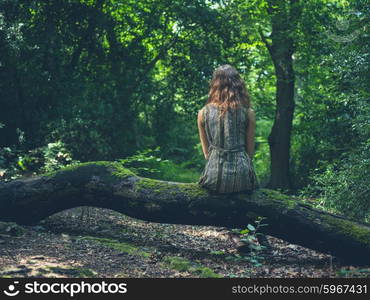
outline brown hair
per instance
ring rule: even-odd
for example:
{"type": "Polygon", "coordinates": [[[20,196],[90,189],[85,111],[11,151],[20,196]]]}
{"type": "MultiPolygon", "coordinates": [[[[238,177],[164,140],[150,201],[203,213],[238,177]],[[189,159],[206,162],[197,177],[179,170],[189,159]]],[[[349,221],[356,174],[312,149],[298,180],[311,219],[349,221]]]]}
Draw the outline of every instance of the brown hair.
{"type": "Polygon", "coordinates": [[[238,72],[235,68],[228,64],[224,64],[215,69],[213,73],[212,79],[210,82],[210,87],[207,104],[212,103],[219,106],[221,109],[221,113],[220,117],[224,115],[229,108],[236,108],[243,104],[247,108],[251,107],[250,97],[245,85],[245,83],[238,72]]]}

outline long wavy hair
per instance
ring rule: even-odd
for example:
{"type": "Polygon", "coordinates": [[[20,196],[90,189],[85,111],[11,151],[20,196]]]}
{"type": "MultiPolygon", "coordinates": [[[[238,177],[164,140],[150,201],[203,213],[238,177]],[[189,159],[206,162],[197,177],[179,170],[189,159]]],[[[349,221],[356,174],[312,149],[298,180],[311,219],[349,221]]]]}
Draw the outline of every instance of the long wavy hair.
{"type": "Polygon", "coordinates": [[[228,64],[225,64],[220,66],[214,70],[212,78],[210,82],[210,88],[208,96],[207,104],[212,103],[218,106],[221,110],[220,118],[224,115],[229,108],[239,108],[242,104],[247,108],[251,107],[251,103],[249,94],[245,84],[239,73],[235,68],[228,64]]]}

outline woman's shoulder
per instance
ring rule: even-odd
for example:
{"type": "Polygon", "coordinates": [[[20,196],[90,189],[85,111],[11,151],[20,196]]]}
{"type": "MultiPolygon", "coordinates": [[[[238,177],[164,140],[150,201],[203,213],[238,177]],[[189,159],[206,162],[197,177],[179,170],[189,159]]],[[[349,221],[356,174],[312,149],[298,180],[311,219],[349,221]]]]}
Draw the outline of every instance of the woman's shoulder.
{"type": "Polygon", "coordinates": [[[206,108],[206,105],[204,106],[200,109],[199,108],[197,116],[199,121],[201,122],[205,121],[203,119],[204,112],[206,108]]]}
{"type": "Polygon", "coordinates": [[[204,112],[208,109],[214,107],[215,107],[215,105],[211,103],[209,103],[205,104],[198,112],[198,115],[203,113],[204,112]]]}
{"type": "Polygon", "coordinates": [[[201,116],[204,111],[205,111],[207,104],[205,105],[201,108],[198,110],[198,116],[201,116]]]}

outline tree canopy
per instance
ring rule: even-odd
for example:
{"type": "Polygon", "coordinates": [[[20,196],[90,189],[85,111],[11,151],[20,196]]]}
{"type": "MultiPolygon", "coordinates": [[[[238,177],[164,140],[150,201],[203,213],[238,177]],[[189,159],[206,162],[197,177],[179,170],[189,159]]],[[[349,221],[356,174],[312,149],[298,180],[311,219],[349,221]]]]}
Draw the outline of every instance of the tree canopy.
{"type": "Polygon", "coordinates": [[[369,37],[368,32],[369,8],[365,0],[348,1],[340,0],[279,1],[269,0],[190,0],[183,1],[155,0],[85,0],[47,1],[3,0],[0,4],[0,166],[7,179],[17,173],[38,172],[43,165],[58,166],[58,162],[125,159],[147,149],[161,148],[157,159],[169,159],[200,171],[204,165],[196,127],[196,113],[205,103],[213,70],[220,64],[229,63],[239,70],[246,82],[257,117],[256,149],[255,164],[260,181],[274,188],[287,189],[321,197],[320,204],[353,217],[369,220],[368,160],[369,140],[369,37]]]}

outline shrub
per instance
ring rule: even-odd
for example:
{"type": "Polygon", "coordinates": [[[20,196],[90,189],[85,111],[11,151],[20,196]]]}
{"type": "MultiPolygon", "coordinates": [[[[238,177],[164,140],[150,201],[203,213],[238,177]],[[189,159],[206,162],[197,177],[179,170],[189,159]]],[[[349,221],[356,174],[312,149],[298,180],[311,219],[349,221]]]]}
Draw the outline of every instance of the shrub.
{"type": "Polygon", "coordinates": [[[325,170],[316,169],[310,177],[314,183],[301,190],[300,195],[304,197],[319,197],[318,205],[333,211],[341,213],[348,217],[367,222],[370,220],[370,190],[369,181],[370,171],[369,167],[370,163],[370,159],[368,154],[370,149],[370,140],[357,150],[345,155],[344,158],[326,166],[325,170]]]}

